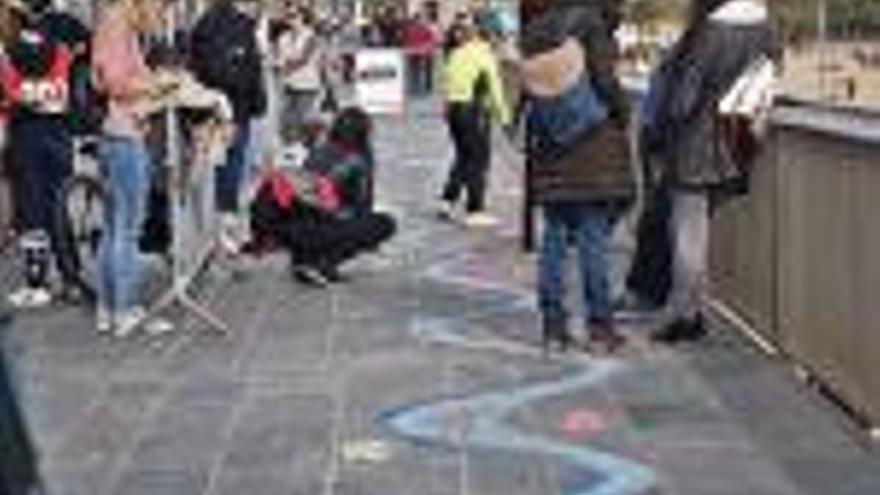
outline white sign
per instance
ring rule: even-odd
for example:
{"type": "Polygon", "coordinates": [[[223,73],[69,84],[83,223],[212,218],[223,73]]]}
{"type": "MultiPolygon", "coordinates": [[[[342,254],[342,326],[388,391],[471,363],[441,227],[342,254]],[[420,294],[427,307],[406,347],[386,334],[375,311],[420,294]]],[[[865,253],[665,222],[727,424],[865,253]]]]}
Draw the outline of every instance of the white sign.
{"type": "Polygon", "coordinates": [[[371,114],[403,114],[405,103],[405,64],[402,50],[386,49],[366,49],[357,52],[355,65],[356,83],[356,97],[358,105],[371,114]]]}

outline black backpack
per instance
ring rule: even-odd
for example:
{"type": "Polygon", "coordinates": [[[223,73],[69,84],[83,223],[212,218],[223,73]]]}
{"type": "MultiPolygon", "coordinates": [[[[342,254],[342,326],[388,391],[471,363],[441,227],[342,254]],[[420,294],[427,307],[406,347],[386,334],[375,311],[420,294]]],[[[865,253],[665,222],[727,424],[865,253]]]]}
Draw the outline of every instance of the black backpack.
{"type": "Polygon", "coordinates": [[[72,66],[70,77],[69,118],[72,130],[77,135],[87,135],[99,133],[108,110],[108,98],[96,87],[88,57],[77,57],[72,66]]]}

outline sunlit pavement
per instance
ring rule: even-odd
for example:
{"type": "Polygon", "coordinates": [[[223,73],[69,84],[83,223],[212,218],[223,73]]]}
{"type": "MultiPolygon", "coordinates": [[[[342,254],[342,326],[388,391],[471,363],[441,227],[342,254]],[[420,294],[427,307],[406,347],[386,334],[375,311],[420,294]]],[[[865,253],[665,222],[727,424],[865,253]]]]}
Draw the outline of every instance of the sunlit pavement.
{"type": "Polygon", "coordinates": [[[67,306],[20,316],[6,346],[17,365],[22,392],[51,495],[625,495],[648,494],[713,495],[875,495],[880,493],[880,462],[863,451],[846,433],[840,415],[799,385],[790,371],[759,355],[718,321],[708,342],[675,351],[647,344],[644,327],[628,326],[631,346],[615,359],[593,359],[577,353],[544,357],[539,350],[532,292],[533,260],[518,249],[520,169],[513,152],[499,144],[494,167],[492,209],[505,220],[496,229],[470,230],[435,219],[435,200],[451,156],[435,103],[418,103],[404,117],[384,118],[378,124],[379,202],[398,217],[401,232],[381,253],[366,256],[345,267],[352,280],[325,291],[305,288],[290,280],[282,255],[247,264],[244,274],[233,277],[221,266],[201,285],[203,298],[234,331],[226,337],[187,321],[175,334],[156,339],[140,335],[123,341],[96,335],[85,311],[67,306]]]}

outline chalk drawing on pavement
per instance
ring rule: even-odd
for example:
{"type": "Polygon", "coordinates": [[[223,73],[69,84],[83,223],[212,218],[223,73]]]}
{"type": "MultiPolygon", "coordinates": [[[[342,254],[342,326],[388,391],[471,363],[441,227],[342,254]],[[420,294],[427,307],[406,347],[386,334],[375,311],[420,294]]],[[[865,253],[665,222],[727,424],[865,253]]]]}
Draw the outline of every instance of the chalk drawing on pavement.
{"type": "MultiPolygon", "coordinates": [[[[599,386],[625,366],[620,360],[568,356],[559,360],[565,371],[558,377],[533,381],[513,388],[500,388],[464,397],[445,398],[434,402],[396,408],[380,414],[378,421],[394,435],[412,443],[447,448],[462,448],[474,451],[493,450],[553,457],[598,474],[597,479],[586,486],[572,487],[565,495],[639,495],[657,485],[657,477],[653,471],[640,463],[582,445],[527,433],[512,425],[510,419],[516,412],[534,404],[599,386]]],[[[534,307],[532,295],[513,286],[482,278],[478,279],[448,270],[454,263],[444,262],[428,269],[425,274],[429,278],[482,291],[496,291],[505,296],[477,311],[466,311],[459,315],[441,318],[419,318],[411,327],[414,336],[425,342],[475,351],[496,352],[514,356],[538,358],[542,353],[534,347],[496,338],[475,338],[465,334],[469,324],[476,319],[494,314],[534,307]]]]}

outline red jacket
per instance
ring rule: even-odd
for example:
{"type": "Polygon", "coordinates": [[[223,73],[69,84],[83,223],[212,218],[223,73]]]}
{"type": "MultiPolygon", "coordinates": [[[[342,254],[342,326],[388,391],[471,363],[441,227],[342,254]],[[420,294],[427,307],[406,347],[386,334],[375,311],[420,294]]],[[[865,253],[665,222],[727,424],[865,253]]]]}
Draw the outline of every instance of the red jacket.
{"type": "Polygon", "coordinates": [[[69,50],[62,45],[58,45],[54,50],[54,55],[48,71],[44,76],[28,80],[7,56],[0,59],[0,87],[2,87],[4,111],[10,112],[18,108],[25,108],[39,114],[52,115],[61,115],[67,113],[69,106],[69,79],[73,58],[69,50]]]}
{"type": "Polygon", "coordinates": [[[436,41],[434,33],[428,25],[422,22],[409,22],[404,31],[404,46],[408,53],[419,55],[427,55],[433,53],[436,47],[436,41]]]}

